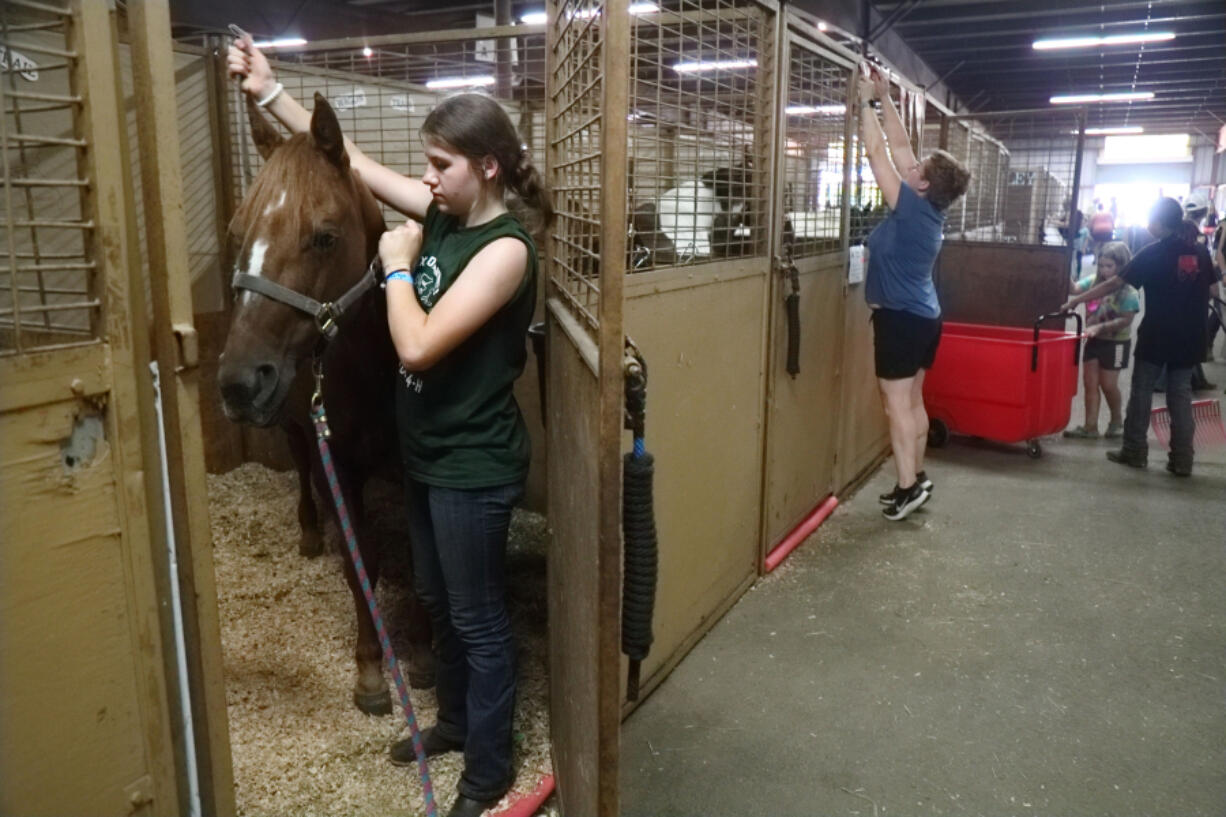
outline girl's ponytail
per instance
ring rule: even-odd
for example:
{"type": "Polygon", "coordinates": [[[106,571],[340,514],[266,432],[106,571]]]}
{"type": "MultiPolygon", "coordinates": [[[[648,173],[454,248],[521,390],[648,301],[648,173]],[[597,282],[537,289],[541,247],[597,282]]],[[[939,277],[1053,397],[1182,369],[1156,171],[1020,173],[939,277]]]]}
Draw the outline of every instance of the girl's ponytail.
{"type": "Polygon", "coordinates": [[[552,193],[542,175],[533,163],[527,152],[525,148],[521,151],[519,163],[508,186],[524,205],[535,214],[534,223],[530,225],[530,231],[534,233],[544,232],[552,225],[555,218],[555,212],[552,201],[552,193]]]}

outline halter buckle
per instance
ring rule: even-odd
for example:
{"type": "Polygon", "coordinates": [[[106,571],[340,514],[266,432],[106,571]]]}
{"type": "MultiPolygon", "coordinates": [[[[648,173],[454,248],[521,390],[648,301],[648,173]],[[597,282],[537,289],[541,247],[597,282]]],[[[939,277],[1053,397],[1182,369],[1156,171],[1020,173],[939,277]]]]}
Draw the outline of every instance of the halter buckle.
{"type": "Polygon", "coordinates": [[[327,302],[320,305],[319,309],[314,316],[318,330],[326,337],[330,340],[337,334],[337,322],[340,317],[340,313],[332,302],[327,302]]]}

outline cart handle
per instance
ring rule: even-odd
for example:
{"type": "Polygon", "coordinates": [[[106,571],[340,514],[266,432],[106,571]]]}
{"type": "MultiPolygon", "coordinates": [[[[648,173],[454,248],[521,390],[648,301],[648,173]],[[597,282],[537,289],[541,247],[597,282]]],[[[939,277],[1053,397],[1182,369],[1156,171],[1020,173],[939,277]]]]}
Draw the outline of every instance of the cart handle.
{"type": "Polygon", "coordinates": [[[1054,318],[1067,318],[1071,316],[1076,319],[1077,329],[1077,340],[1074,346],[1074,368],[1079,364],[1081,355],[1081,340],[1083,332],[1083,321],[1081,315],[1074,311],[1058,311],[1039,316],[1034,322],[1034,334],[1032,348],[1031,372],[1037,371],[1038,361],[1038,348],[1040,325],[1043,321],[1054,318]]]}

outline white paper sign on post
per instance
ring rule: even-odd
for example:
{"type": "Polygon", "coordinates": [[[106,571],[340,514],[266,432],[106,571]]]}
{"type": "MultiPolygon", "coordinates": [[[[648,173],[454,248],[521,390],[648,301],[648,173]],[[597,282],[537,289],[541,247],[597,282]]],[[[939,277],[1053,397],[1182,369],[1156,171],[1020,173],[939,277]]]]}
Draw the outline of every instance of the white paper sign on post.
{"type": "Polygon", "coordinates": [[[863,282],[865,275],[866,258],[867,248],[862,245],[851,246],[849,252],[848,284],[858,284],[863,282]]]}

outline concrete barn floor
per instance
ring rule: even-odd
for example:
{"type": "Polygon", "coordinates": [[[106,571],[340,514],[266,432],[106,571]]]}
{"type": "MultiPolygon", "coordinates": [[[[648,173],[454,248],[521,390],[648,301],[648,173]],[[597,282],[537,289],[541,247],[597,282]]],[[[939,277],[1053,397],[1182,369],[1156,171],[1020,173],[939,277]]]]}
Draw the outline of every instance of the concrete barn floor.
{"type": "MultiPolygon", "coordinates": [[[[622,813],[655,817],[674,815],[1210,815],[1226,811],[1226,450],[1199,451],[1195,477],[1179,480],[1164,471],[1165,452],[1154,445],[1146,472],[1106,462],[1111,443],[1066,440],[1046,437],[1042,460],[1029,460],[1022,448],[955,438],[942,450],[930,452],[927,470],[938,485],[928,506],[900,524],[881,517],[876,495],[894,485],[889,462],[778,570],[744,597],[622,728],[622,813]]],[[[1206,366],[1216,397],[1225,402],[1226,365],[1206,366]]],[[[1073,422],[1082,419],[1080,395],[1073,407],[1073,422]]]]}

